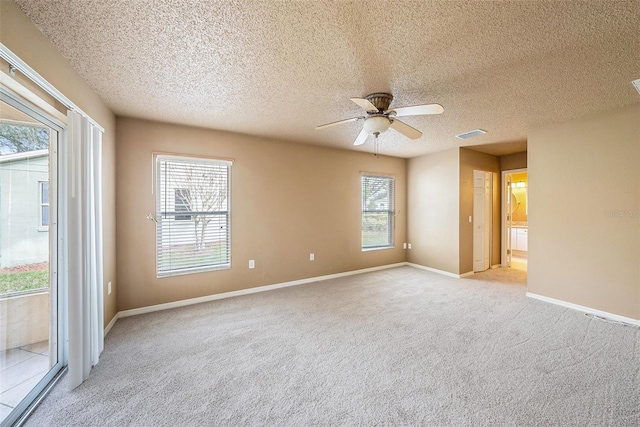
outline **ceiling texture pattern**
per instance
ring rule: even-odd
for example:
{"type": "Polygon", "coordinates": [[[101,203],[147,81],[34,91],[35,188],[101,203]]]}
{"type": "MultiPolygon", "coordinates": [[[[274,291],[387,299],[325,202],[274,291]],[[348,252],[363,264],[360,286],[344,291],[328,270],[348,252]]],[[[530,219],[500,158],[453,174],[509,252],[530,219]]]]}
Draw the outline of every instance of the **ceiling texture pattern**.
{"type": "Polygon", "coordinates": [[[413,141],[391,130],[379,136],[379,153],[401,157],[412,157],[460,146],[489,144],[484,150],[498,155],[525,150],[528,129],[640,102],[631,81],[640,77],[640,1],[325,1],[185,0],[163,1],[131,0],[16,0],[17,4],[117,115],[212,128],[296,142],[372,152],[372,137],[361,147],[351,146],[362,126],[362,120],[318,131],[314,126],[363,114],[349,99],[375,92],[391,92],[395,98],[390,107],[432,103],[440,103],[446,111],[441,115],[406,117],[402,120],[423,132],[423,137],[413,141]],[[463,142],[453,136],[479,127],[488,133],[463,142]]]}

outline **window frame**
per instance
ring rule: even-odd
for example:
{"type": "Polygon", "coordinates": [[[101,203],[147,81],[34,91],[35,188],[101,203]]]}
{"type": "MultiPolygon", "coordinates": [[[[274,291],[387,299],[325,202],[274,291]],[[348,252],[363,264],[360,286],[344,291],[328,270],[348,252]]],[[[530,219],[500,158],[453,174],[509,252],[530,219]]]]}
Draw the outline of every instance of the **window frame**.
{"type": "MultiPolygon", "coordinates": [[[[233,161],[231,160],[212,157],[192,155],[180,155],[176,154],[154,153],[154,180],[156,215],[156,278],[163,278],[189,274],[231,269],[231,194],[232,190],[231,185],[232,167],[233,161]],[[207,164],[222,165],[226,167],[226,183],[227,187],[226,198],[226,211],[209,211],[212,213],[226,215],[226,262],[221,263],[171,269],[161,269],[161,256],[160,252],[162,245],[158,240],[161,236],[162,231],[158,227],[162,227],[163,215],[163,211],[161,210],[162,198],[161,194],[163,173],[162,168],[162,162],[167,160],[179,163],[207,164]]],[[[174,205],[174,211],[166,211],[165,213],[176,214],[174,205]]],[[[187,222],[184,220],[177,220],[173,220],[182,223],[187,222]]],[[[191,217],[194,211],[188,211],[191,217]]]]}
{"type": "Polygon", "coordinates": [[[360,198],[361,212],[361,248],[362,252],[389,249],[395,248],[395,177],[390,175],[371,173],[361,173],[361,178],[360,182],[361,190],[360,198]],[[387,244],[381,245],[373,245],[365,246],[364,242],[365,232],[364,228],[365,224],[365,214],[372,214],[377,214],[387,213],[387,230],[388,240],[387,244]],[[368,179],[381,179],[388,180],[389,184],[389,191],[387,197],[388,205],[386,209],[365,210],[365,181],[368,179]]]}
{"type": "MultiPolygon", "coordinates": [[[[69,196],[67,182],[69,165],[65,162],[66,136],[68,132],[65,116],[48,103],[44,101],[25,87],[10,78],[3,82],[11,85],[6,86],[0,85],[0,101],[16,109],[49,128],[48,166],[49,216],[49,226],[39,227],[38,231],[48,232],[49,246],[49,305],[51,312],[49,318],[49,367],[40,380],[8,414],[3,421],[3,425],[17,425],[25,419],[33,405],[59,377],[68,363],[67,350],[68,335],[67,314],[68,309],[65,297],[68,286],[68,278],[64,266],[68,264],[67,255],[66,223],[67,211],[63,202],[69,196]]],[[[29,80],[38,82],[31,77],[35,75],[43,81],[30,67],[12,54],[9,59],[3,45],[0,44],[0,56],[12,64],[23,64],[17,67],[29,80]]],[[[38,190],[38,201],[43,200],[38,190]]]]}

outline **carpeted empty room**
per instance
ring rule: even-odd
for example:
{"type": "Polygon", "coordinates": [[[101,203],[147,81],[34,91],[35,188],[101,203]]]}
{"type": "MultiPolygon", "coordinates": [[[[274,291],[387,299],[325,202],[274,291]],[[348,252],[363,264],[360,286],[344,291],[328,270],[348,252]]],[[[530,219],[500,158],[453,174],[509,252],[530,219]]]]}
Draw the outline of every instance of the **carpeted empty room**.
{"type": "Polygon", "coordinates": [[[97,426],[296,425],[609,425],[636,426],[640,424],[640,328],[597,320],[579,312],[525,297],[526,272],[499,268],[461,280],[405,266],[120,319],[108,335],[100,362],[84,383],[70,393],[63,378],[27,421],[26,426],[97,426]]]}

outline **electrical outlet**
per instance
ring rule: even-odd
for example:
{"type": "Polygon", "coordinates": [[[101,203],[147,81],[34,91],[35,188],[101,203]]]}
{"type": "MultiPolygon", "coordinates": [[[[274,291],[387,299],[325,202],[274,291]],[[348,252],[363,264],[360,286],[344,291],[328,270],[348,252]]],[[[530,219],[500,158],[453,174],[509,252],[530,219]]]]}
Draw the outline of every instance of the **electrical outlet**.
{"type": "Polygon", "coordinates": [[[249,260],[249,269],[251,269],[255,268],[255,261],[253,260],[249,260]]]}
{"type": "Polygon", "coordinates": [[[407,242],[403,243],[403,249],[407,249],[407,243],[405,243],[407,242]]]}
{"type": "Polygon", "coordinates": [[[472,216],[469,216],[468,219],[469,223],[472,223],[472,216]]]}
{"type": "Polygon", "coordinates": [[[109,296],[112,292],[112,283],[110,280],[107,285],[107,292],[109,296]]]}
{"type": "Polygon", "coordinates": [[[408,249],[412,249],[412,246],[410,242],[408,245],[408,249]]]}
{"type": "Polygon", "coordinates": [[[314,261],[315,257],[315,254],[314,253],[310,253],[309,259],[310,261],[314,261]]]}

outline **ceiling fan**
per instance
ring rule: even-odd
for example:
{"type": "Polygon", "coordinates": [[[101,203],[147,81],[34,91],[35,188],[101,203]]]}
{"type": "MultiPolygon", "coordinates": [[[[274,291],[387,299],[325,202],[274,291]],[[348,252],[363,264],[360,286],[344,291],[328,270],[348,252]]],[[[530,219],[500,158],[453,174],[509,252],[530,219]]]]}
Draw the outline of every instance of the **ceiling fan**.
{"type": "Polygon", "coordinates": [[[374,135],[376,138],[390,128],[402,134],[411,139],[417,139],[423,134],[416,129],[397,119],[397,117],[416,115],[420,115],[441,114],[444,110],[442,106],[438,104],[430,104],[395,108],[389,109],[393,96],[388,93],[373,93],[363,98],[352,98],[350,99],[364,110],[367,115],[342,120],[318,126],[314,129],[323,129],[340,124],[352,122],[360,120],[364,120],[363,128],[352,145],[363,145],[369,135],[374,135]]]}

